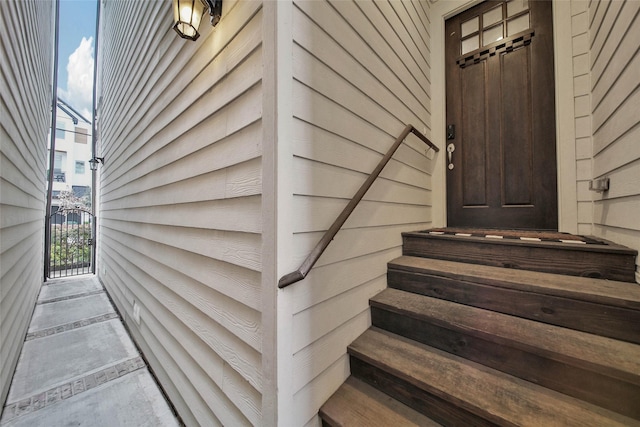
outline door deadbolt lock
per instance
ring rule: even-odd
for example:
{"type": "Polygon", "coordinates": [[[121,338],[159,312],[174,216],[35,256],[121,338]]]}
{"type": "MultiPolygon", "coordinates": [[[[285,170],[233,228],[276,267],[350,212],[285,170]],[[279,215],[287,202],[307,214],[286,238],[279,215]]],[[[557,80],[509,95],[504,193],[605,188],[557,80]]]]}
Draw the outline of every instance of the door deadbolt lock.
{"type": "Polygon", "coordinates": [[[455,150],[455,146],[453,143],[449,143],[447,146],[448,164],[448,168],[449,170],[453,170],[454,169],[454,165],[452,161],[452,155],[455,150]]]}
{"type": "Polygon", "coordinates": [[[447,140],[451,140],[455,139],[455,125],[452,124],[447,126],[446,134],[446,138],[447,140]]]}

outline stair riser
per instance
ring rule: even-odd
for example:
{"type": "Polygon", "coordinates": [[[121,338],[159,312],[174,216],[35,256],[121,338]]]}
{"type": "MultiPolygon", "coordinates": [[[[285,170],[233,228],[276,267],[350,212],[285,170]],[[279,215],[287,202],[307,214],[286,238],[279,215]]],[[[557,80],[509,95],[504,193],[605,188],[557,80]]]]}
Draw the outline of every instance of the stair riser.
{"type": "Polygon", "coordinates": [[[417,319],[399,313],[388,311],[383,307],[371,306],[373,325],[405,337],[476,362],[543,386],[640,420],[640,408],[637,404],[637,398],[640,394],[639,386],[564,362],[551,359],[545,355],[532,353],[537,349],[533,347],[527,351],[516,348],[513,343],[499,341],[490,337],[479,337],[465,331],[455,330],[454,326],[445,327],[438,325],[437,319],[417,319]]]}
{"type": "MultiPolygon", "coordinates": [[[[471,425],[481,427],[485,426],[510,425],[498,420],[491,422],[480,416],[464,409],[465,403],[448,396],[450,400],[444,399],[420,387],[414,385],[378,367],[372,365],[352,354],[350,356],[351,374],[365,382],[375,387],[408,406],[436,421],[445,425],[471,425]]],[[[491,414],[485,414],[487,418],[491,418],[491,414]]]]}
{"type": "Polygon", "coordinates": [[[389,269],[387,277],[389,287],[507,314],[608,337],[640,344],[640,330],[637,326],[640,322],[640,312],[623,308],[553,296],[539,294],[458,280],[450,278],[389,269]]]}
{"type": "Polygon", "coordinates": [[[507,244],[499,242],[476,241],[425,235],[408,234],[403,236],[403,254],[406,255],[510,268],[586,277],[632,282],[635,282],[635,254],[621,251],[612,253],[607,251],[605,245],[602,252],[591,249],[553,247],[553,245],[532,246],[525,244],[507,244]]]}

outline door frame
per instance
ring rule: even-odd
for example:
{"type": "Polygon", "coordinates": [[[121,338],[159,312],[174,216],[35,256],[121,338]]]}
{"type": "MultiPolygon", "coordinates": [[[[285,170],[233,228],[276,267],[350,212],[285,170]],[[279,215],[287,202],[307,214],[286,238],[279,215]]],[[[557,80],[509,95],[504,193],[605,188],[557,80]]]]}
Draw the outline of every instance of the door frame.
{"type": "MultiPolygon", "coordinates": [[[[576,185],[577,179],[575,141],[575,126],[557,126],[558,123],[575,123],[573,80],[573,64],[571,24],[571,2],[561,2],[553,1],[552,6],[553,13],[555,77],[557,178],[558,192],[558,230],[577,234],[578,214],[576,185]]],[[[445,20],[482,2],[482,0],[438,0],[429,2],[431,6],[432,28],[431,52],[432,76],[431,87],[432,117],[431,138],[443,147],[445,143],[446,111],[445,69],[445,20]]],[[[440,157],[436,163],[433,175],[433,226],[447,226],[446,182],[446,172],[445,161],[440,157]]]]}

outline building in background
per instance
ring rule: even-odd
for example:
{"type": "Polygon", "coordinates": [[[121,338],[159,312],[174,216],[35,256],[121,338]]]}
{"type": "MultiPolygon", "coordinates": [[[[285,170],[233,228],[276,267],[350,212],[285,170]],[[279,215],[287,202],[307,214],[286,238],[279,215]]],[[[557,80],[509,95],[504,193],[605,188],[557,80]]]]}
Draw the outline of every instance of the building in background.
{"type": "Polygon", "coordinates": [[[53,179],[52,208],[52,213],[60,209],[63,204],[61,198],[67,197],[82,201],[81,205],[90,206],[91,196],[91,171],[88,163],[91,158],[91,138],[92,126],[90,121],[69,104],[58,97],[55,136],[55,155],[53,179]]]}
{"type": "MultiPolygon", "coordinates": [[[[433,158],[410,137],[304,282],[278,290],[278,279],[299,265],[407,123],[422,129],[441,149],[446,142],[444,19],[476,3],[472,0],[443,1],[431,0],[360,2],[338,1],[225,1],[218,27],[204,26],[197,42],[186,42],[173,34],[171,2],[138,2],[107,0],[102,2],[98,82],[100,137],[98,152],[107,159],[99,172],[97,273],[185,425],[319,426],[318,409],[349,375],[348,345],[371,325],[368,299],[386,287],[386,262],[402,254],[401,232],[446,225],[446,164],[443,152],[433,158]]],[[[640,250],[639,191],[637,181],[640,165],[637,75],[639,2],[572,2],[553,2],[558,171],[559,213],[559,230],[597,236],[640,250]],[[611,189],[606,195],[588,190],[591,179],[610,177],[611,189]]],[[[7,80],[0,117],[3,159],[0,213],[2,237],[0,294],[2,330],[0,397],[5,398],[41,281],[47,116],[50,53],[45,47],[52,31],[50,3],[36,1],[0,2],[0,15],[18,17],[7,21],[9,41],[0,45],[0,70],[7,80]],[[15,36],[21,24],[28,24],[25,39],[15,36]],[[32,69],[22,66],[31,62],[43,65],[32,69]]],[[[65,173],[63,188],[80,185],[66,176],[75,170],[77,142],[65,123],[65,139],[58,164],[65,173]]]]}

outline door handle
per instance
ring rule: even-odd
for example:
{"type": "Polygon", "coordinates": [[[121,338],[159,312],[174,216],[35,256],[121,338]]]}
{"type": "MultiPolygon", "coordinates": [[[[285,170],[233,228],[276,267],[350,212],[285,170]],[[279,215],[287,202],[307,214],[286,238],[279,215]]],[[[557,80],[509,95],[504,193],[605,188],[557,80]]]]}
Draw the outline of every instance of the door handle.
{"type": "Polygon", "coordinates": [[[448,168],[449,170],[453,170],[454,169],[454,165],[452,161],[452,155],[455,150],[455,146],[453,143],[449,143],[447,146],[448,164],[448,168]]]}

